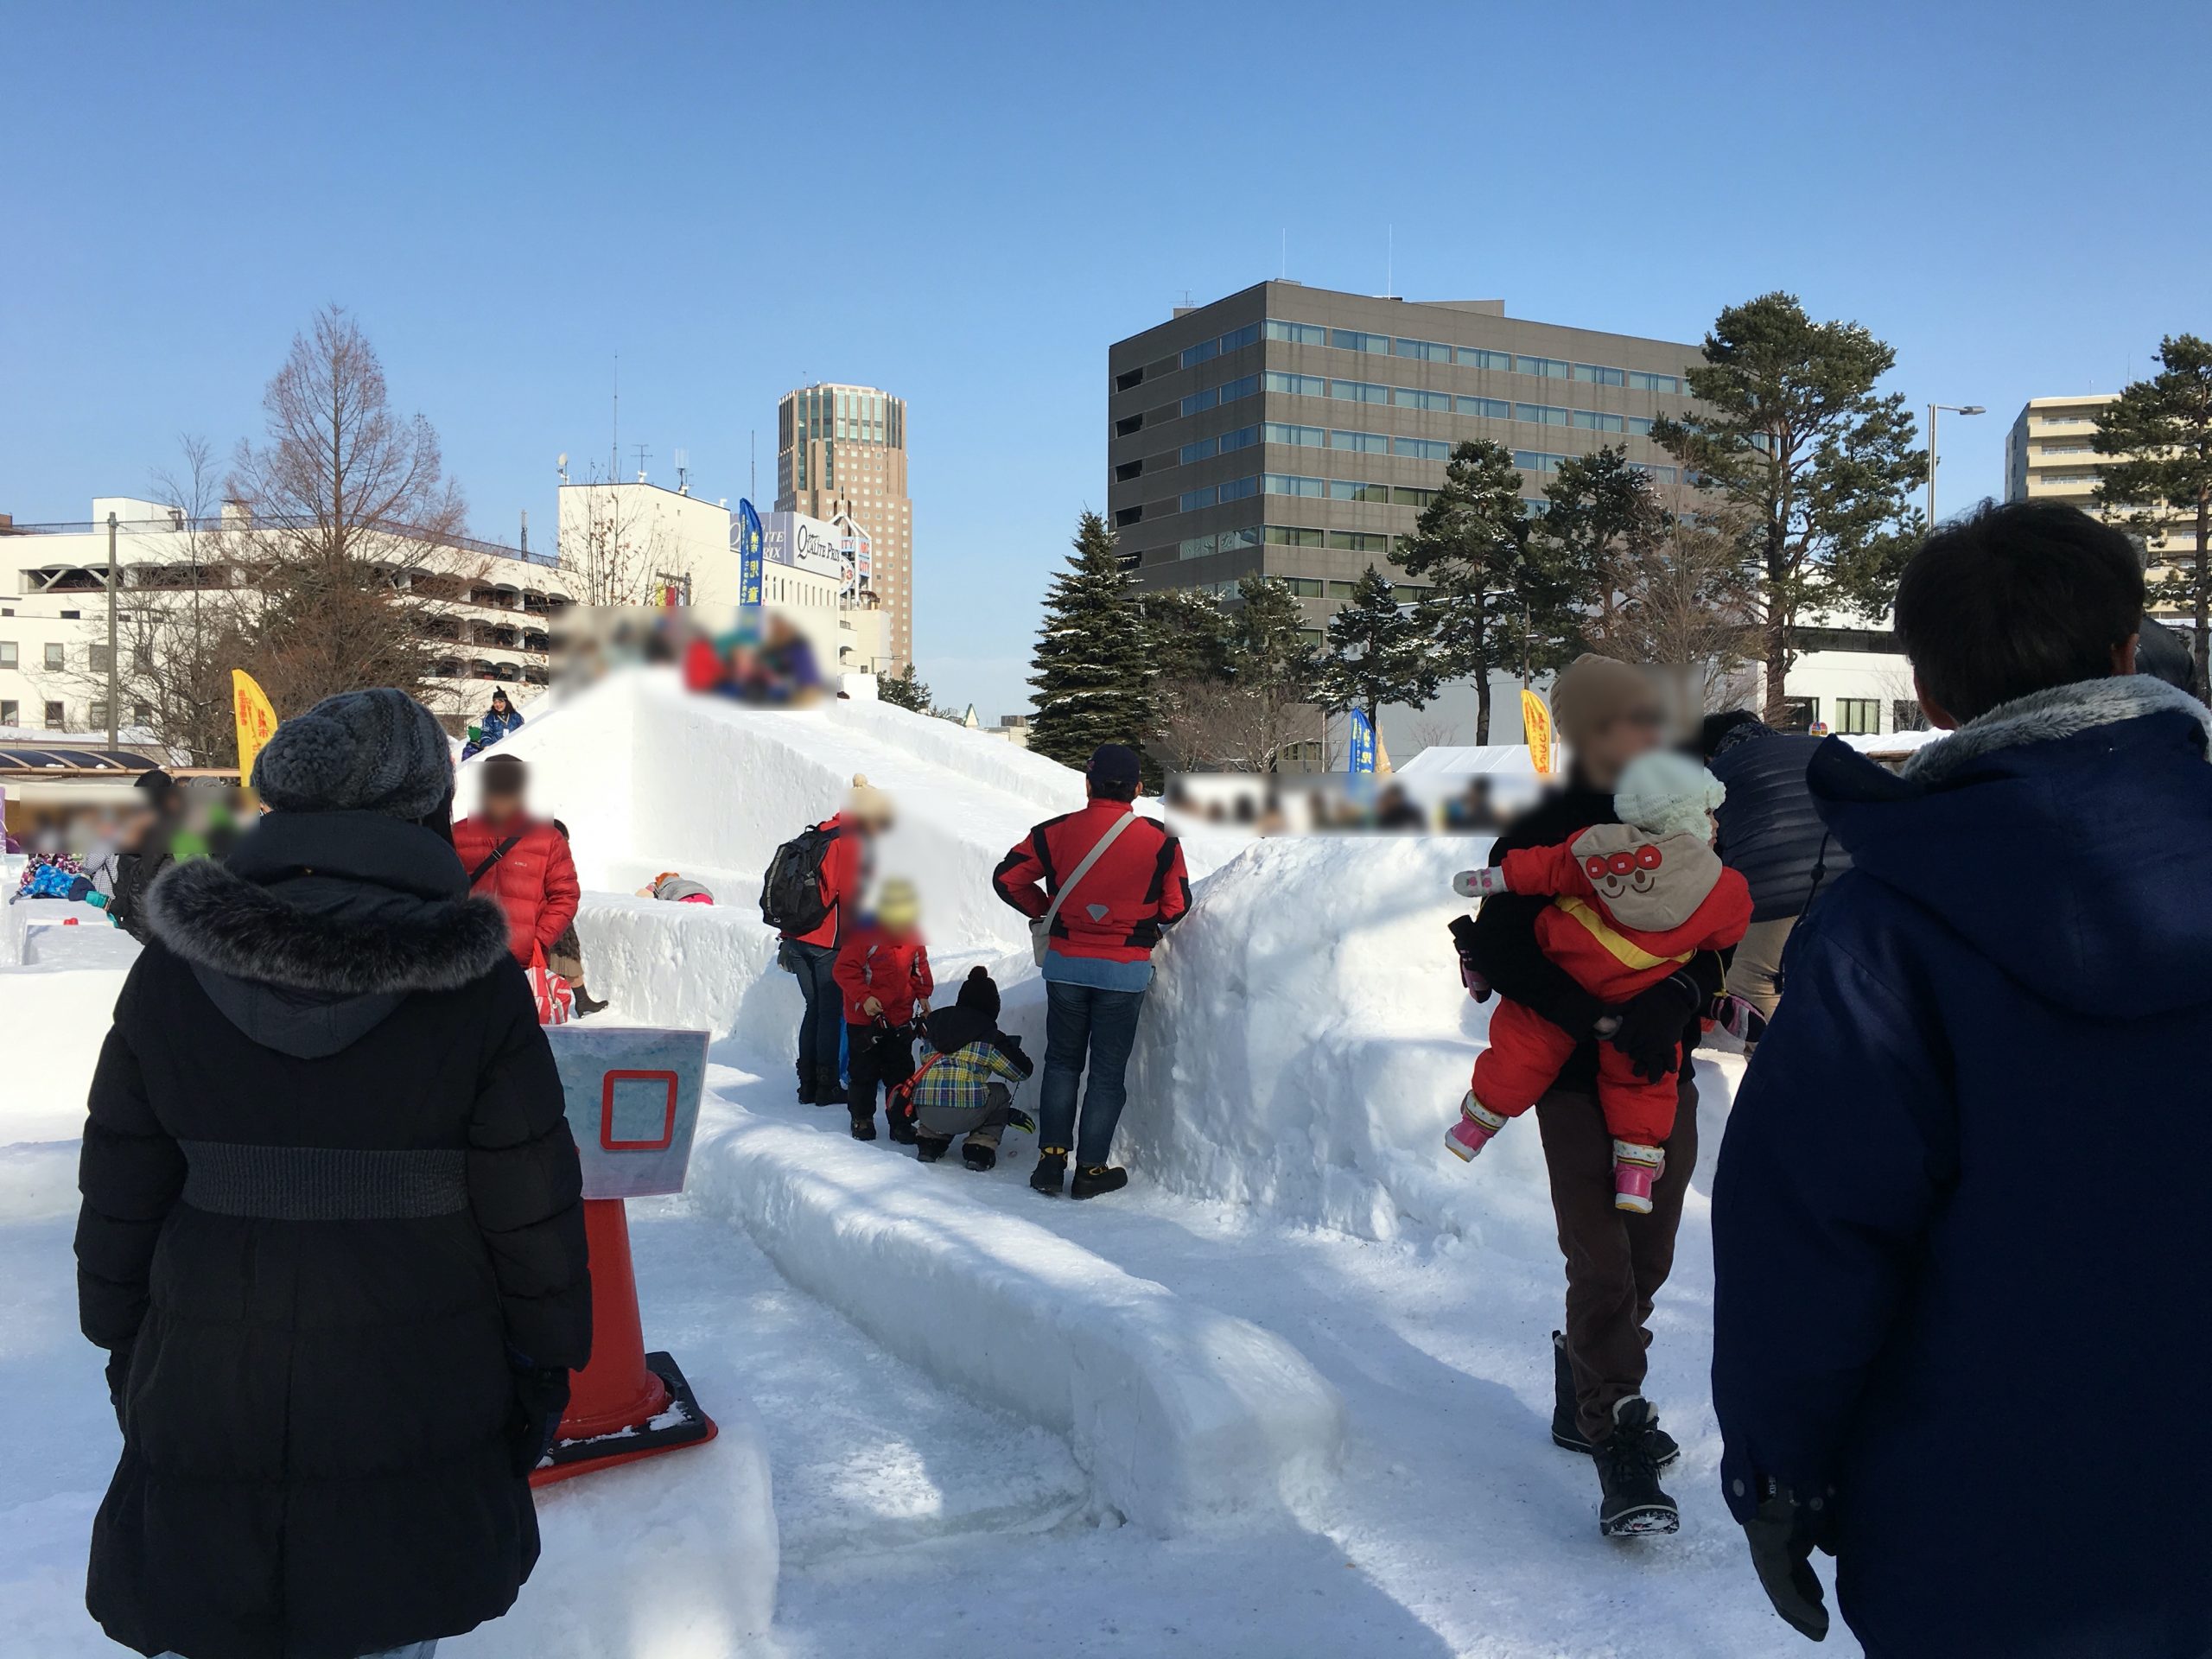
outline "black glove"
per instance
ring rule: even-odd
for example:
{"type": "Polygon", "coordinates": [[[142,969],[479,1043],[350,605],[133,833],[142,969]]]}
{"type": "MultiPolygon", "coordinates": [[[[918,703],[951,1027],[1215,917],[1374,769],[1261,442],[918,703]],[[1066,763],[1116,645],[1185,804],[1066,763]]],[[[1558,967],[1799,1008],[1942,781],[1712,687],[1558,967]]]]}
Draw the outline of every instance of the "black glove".
{"type": "Polygon", "coordinates": [[[1751,1555],[1763,1588],[1778,1615],[1800,1634],[1816,1643],[1825,1638],[1830,1622],[1821,1586],[1809,1562],[1810,1554],[1826,1524],[1827,1506],[1821,1497],[1801,1503],[1789,1489],[1769,1478],[1762,1484],[1760,1502],[1753,1519],[1745,1524],[1751,1555]]]}
{"type": "Polygon", "coordinates": [[[1024,1050],[1018,1036],[1008,1033],[1001,1033],[994,1038],[994,1044],[1013,1064],[1024,1078],[1033,1075],[1035,1064],[1024,1050]]]}
{"type": "Polygon", "coordinates": [[[1701,988],[1688,971],[1679,969],[1643,991],[1615,1011],[1621,1023],[1608,1039],[1628,1058],[1637,1076],[1656,1083],[1680,1068],[1683,1033],[1704,999],[1701,988]]]}
{"type": "Polygon", "coordinates": [[[126,1392],[133,1351],[130,1346],[121,1346],[111,1351],[104,1373],[119,1428],[124,1427],[126,1392]]]}
{"type": "Polygon", "coordinates": [[[1492,993],[1493,987],[1482,968],[1477,950],[1474,924],[1471,917],[1464,915],[1455,918],[1448,925],[1458,957],[1462,983],[1477,1003],[1485,1002],[1492,993]]]}
{"type": "Polygon", "coordinates": [[[531,1367],[514,1370],[513,1376],[518,1421],[511,1436],[513,1473],[525,1478],[550,1450],[569,1398],[569,1372],[565,1370],[531,1367]]]}

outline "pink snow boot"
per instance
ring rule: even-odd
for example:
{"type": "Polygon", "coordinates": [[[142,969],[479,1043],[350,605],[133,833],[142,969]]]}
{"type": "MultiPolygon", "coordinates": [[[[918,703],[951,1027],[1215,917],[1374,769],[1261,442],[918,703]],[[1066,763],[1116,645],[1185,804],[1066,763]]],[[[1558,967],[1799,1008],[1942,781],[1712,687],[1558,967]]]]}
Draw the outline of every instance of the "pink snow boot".
{"type": "Polygon", "coordinates": [[[1616,1209],[1640,1214],[1649,1214],[1652,1210],[1652,1188],[1664,1165],[1664,1153],[1662,1148],[1618,1140],[1613,1141],[1616,1209]]]}
{"type": "Polygon", "coordinates": [[[1446,1134],[1446,1148],[1464,1161],[1475,1158],[1509,1120],[1480,1105],[1471,1090],[1463,1098],[1460,1118],[1446,1134]]]}

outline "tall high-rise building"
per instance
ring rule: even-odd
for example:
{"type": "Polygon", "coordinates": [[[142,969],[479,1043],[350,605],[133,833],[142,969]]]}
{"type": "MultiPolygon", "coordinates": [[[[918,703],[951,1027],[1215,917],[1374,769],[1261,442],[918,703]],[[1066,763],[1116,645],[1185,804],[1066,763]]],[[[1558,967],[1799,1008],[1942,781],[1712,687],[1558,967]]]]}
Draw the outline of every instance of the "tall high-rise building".
{"type": "Polygon", "coordinates": [[[1389,553],[1440,484],[1452,447],[1465,439],[1490,438],[1512,450],[1533,512],[1548,474],[1566,457],[1616,446],[1663,487],[1681,483],[1675,461],[1650,439],[1654,416],[1681,415],[1688,403],[1684,372],[1700,359],[1697,346],[1508,318],[1499,301],[1418,303],[1271,281],[1175,315],[1109,348],[1109,504],[1124,557],[1144,589],[1197,588],[1230,595],[1244,575],[1281,576],[1303,601],[1308,628],[1319,630],[1370,564],[1389,574],[1389,553]]]}
{"type": "Polygon", "coordinates": [[[880,672],[898,673],[912,660],[912,531],[906,467],[905,401],[874,388],[823,383],[790,392],[779,403],[777,508],[829,521],[843,513],[868,535],[872,567],[869,582],[885,615],[888,661],[875,665],[880,672]]]}
{"type": "MultiPolygon", "coordinates": [[[[2095,497],[2103,470],[2126,457],[2099,454],[2094,441],[2102,410],[2120,397],[2117,392],[2035,397],[2024,404],[2005,440],[2006,499],[2011,502],[2057,500],[2099,516],[2127,520],[2136,517],[2134,510],[2108,512],[2095,497]]],[[[2151,511],[2149,526],[2126,525],[2142,539],[2152,582],[2172,577],[2171,556],[2194,561],[2194,515],[2166,508],[2151,511]]],[[[2175,619],[2182,613],[2179,607],[2153,602],[2153,613],[2175,619]]]]}

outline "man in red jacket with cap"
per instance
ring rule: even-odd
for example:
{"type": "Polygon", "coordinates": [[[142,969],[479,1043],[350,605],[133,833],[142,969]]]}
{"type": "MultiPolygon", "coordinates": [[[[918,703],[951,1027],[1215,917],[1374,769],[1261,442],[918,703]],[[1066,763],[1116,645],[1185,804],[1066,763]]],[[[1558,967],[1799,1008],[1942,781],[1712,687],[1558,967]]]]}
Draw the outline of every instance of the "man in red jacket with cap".
{"type": "Polygon", "coordinates": [[[1084,1199],[1127,1185],[1127,1171],[1107,1165],[1113,1135],[1126,1099],[1125,1071],[1151,970],[1150,954],[1165,930],[1189,909],[1190,888],[1179,843],[1155,822],[1133,814],[1140,782],[1139,756],[1128,747],[1109,743],[1096,749],[1086,768],[1087,805],[1039,825],[1008,853],[995,872],[994,885],[1002,899],[1034,921],[1052,913],[1043,971],[1048,998],[1047,1042],[1039,1104],[1039,1159],[1030,1184],[1040,1192],[1060,1193],[1072,1142],[1077,1165],[1069,1196],[1084,1199]],[[1089,1084],[1082,1100],[1080,1136],[1077,1135],[1078,1085],[1088,1062],[1089,1084]]]}
{"type": "Polygon", "coordinates": [[[575,917],[580,901],[580,887],[567,839],[552,823],[530,817],[526,805],[527,767],[518,757],[493,754],[482,760],[479,811],[453,825],[454,848],[475,893],[497,899],[507,916],[512,955],[526,967],[535,950],[550,951],[575,917]]]}

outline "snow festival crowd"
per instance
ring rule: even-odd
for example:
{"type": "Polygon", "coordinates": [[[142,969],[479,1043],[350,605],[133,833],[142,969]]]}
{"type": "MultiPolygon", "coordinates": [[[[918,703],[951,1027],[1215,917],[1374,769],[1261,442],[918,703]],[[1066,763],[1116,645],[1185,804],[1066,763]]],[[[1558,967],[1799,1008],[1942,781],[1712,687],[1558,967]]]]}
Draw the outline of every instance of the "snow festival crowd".
{"type": "MultiPolygon", "coordinates": [[[[1592,1465],[1607,1535],[1674,1532],[1678,1511],[1662,1479],[1682,1453],[1644,1391],[1655,1316],[1700,1155],[1699,1045],[1722,1026],[1750,1054],[1711,1179],[1719,1484],[1776,1612],[1816,1641],[1830,1621],[1812,1554],[1833,1554],[1842,1615],[1876,1659],[2183,1658],[2212,1652],[2195,1503],[2212,1477],[2192,1390],[2212,1370],[2212,1320],[2199,1282],[2212,1241],[2196,1154],[2212,1021],[2212,715],[2148,658],[2142,563],[2127,537],[2069,507],[1989,505],[1933,533],[1904,571],[1893,615],[1936,741],[1893,773],[1847,747],[1725,714],[1675,744],[1649,679],[1629,664],[1584,656],[1553,690],[1570,776],[1496,838],[1452,936],[1469,994],[1497,1006],[1446,1145],[1467,1160],[1534,1115],[1566,1267],[1551,1438],[1592,1465]]],[[[571,942],[579,892],[563,830],[527,812],[521,762],[487,756],[480,814],[455,824],[451,749],[429,711],[396,690],[340,695],[280,725],[252,768],[264,815],[225,855],[132,874],[144,946],[122,990],[91,1091],[76,1244],[83,1329],[101,1349],[124,1447],[92,1535],[87,1605],[116,1642],[186,1659],[414,1659],[511,1606],[538,1554],[528,1476],[552,1441],[592,1330],[578,1159],[524,965],[571,942]]],[[[1127,1185],[1110,1156],[1156,946],[1192,900],[1176,839],[1139,811],[1140,754],[1109,742],[1090,757],[1084,807],[1033,828],[997,865],[993,889],[1029,922],[1048,1006],[1036,1122],[1014,1105],[1038,1065],[1001,1026],[1000,988],[977,967],[942,1001],[910,884],[869,878],[892,801],[857,776],[842,810],[777,850],[761,897],[804,1004],[796,1060],[799,1101],[847,1109],[851,1130],[990,1170],[1011,1124],[1034,1129],[1038,1192],[1088,1200],[1127,1185]]]]}

